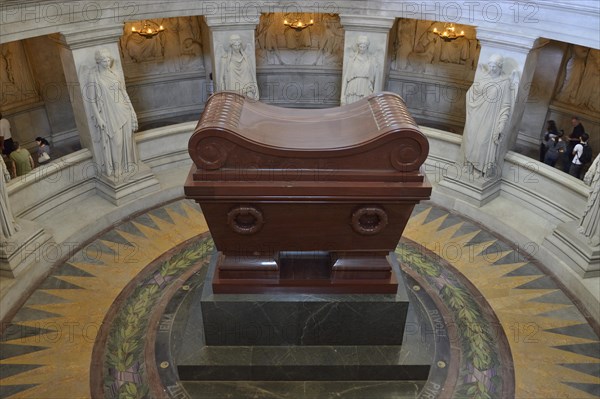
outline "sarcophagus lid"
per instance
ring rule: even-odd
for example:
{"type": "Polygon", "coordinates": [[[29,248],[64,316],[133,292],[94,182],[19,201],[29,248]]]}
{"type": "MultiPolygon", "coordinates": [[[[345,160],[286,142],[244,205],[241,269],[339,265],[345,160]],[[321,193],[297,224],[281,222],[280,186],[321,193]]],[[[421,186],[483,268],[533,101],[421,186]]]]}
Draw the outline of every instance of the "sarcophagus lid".
{"type": "Polygon", "coordinates": [[[427,198],[432,190],[419,171],[428,154],[428,142],[407,110],[403,100],[394,93],[380,93],[343,107],[324,109],[287,109],[252,101],[234,92],[221,92],[211,96],[189,143],[189,153],[194,163],[185,188],[187,196],[192,198],[209,197],[213,199],[251,196],[263,198],[302,197],[321,198],[380,197],[427,198]]]}

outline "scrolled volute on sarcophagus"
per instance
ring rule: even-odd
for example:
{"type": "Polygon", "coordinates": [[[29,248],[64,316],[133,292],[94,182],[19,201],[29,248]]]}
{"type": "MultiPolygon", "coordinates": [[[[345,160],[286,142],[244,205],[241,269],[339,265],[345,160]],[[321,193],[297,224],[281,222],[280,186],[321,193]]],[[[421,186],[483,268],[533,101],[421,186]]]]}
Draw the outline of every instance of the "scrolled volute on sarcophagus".
{"type": "Polygon", "coordinates": [[[375,94],[353,104],[327,109],[285,109],[250,100],[231,92],[220,92],[211,97],[189,142],[189,153],[194,163],[185,185],[185,194],[200,204],[219,254],[213,285],[214,293],[238,292],[243,293],[277,292],[386,293],[396,292],[397,282],[386,257],[397,245],[415,204],[430,197],[431,187],[420,169],[428,154],[429,145],[398,95],[391,93],[375,94]]]}

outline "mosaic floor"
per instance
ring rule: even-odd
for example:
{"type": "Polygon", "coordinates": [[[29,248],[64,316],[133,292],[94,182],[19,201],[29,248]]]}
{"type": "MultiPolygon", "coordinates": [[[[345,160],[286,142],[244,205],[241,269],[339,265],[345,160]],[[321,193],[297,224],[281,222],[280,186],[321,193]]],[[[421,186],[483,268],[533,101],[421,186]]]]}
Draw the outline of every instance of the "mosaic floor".
{"type": "MultiPolygon", "coordinates": [[[[180,200],[147,212],[122,223],[76,251],[70,260],[59,267],[38,287],[4,330],[0,338],[0,398],[33,398],[144,397],[149,396],[188,397],[179,384],[165,385],[165,371],[172,370],[161,358],[153,343],[172,326],[170,305],[201,279],[214,251],[202,214],[193,202],[180,200]]],[[[472,222],[439,208],[425,204],[417,206],[396,252],[409,289],[417,297],[426,294],[441,310],[445,326],[456,339],[453,357],[450,362],[454,375],[444,392],[422,391],[411,394],[423,397],[600,398],[600,344],[598,326],[590,324],[564,289],[538,265],[527,260],[536,245],[510,242],[496,237],[472,222]]],[[[289,397],[284,395],[254,395],[230,397],[289,397]]],[[[207,390],[192,397],[214,398],[207,390]]],[[[343,397],[334,389],[329,397],[343,397]]]]}

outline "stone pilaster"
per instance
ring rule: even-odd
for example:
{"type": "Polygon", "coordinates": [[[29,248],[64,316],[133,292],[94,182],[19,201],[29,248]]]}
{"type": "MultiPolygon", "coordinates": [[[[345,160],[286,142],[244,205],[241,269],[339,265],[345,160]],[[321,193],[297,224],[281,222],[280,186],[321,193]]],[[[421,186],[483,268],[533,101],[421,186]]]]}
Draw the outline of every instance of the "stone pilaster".
{"type": "MultiPolygon", "coordinates": [[[[66,32],[53,36],[54,40],[59,44],[60,54],[67,83],[74,89],[69,91],[77,128],[79,133],[82,146],[91,150],[97,168],[97,189],[99,194],[116,205],[128,202],[159,189],[159,183],[148,166],[139,160],[133,164],[129,165],[126,173],[107,173],[105,165],[103,144],[92,118],[93,113],[90,98],[93,92],[89,82],[89,71],[96,67],[95,52],[105,48],[114,60],[111,70],[124,82],[119,46],[119,40],[123,33],[123,24],[112,25],[82,31],[66,32]]],[[[115,101],[129,101],[118,94],[118,87],[114,92],[107,95],[115,97],[115,101]]],[[[134,152],[138,152],[134,135],[133,140],[134,152]]]]}
{"type": "MultiPolygon", "coordinates": [[[[533,75],[539,54],[535,39],[487,30],[482,28],[477,30],[477,38],[480,42],[481,48],[479,59],[479,66],[475,75],[474,84],[480,84],[481,77],[486,73],[482,66],[487,64],[491,56],[498,55],[504,57],[503,72],[511,81],[509,93],[504,93],[497,87],[490,87],[485,93],[489,96],[488,101],[501,101],[501,96],[508,95],[512,104],[510,113],[495,149],[495,161],[486,166],[469,164],[465,158],[466,147],[471,144],[469,140],[473,138],[464,136],[459,157],[456,161],[457,168],[461,171],[457,176],[445,177],[440,183],[439,188],[443,193],[460,199],[477,206],[482,206],[497,197],[500,193],[504,158],[508,151],[514,146],[530,89],[533,75]]],[[[488,151],[487,145],[482,147],[480,151],[488,151]]],[[[492,139],[493,131],[486,132],[492,139]]],[[[465,127],[469,122],[468,115],[465,127]]],[[[480,115],[484,118],[490,116],[480,115]]]]}
{"type": "Polygon", "coordinates": [[[357,42],[361,37],[365,37],[369,40],[368,53],[374,65],[375,82],[374,83],[374,93],[382,91],[385,86],[385,78],[389,69],[387,53],[389,47],[388,43],[390,35],[390,31],[396,18],[388,17],[381,17],[340,14],[340,22],[344,29],[345,33],[342,81],[341,94],[342,92],[341,105],[350,102],[345,95],[348,82],[343,81],[353,78],[348,74],[352,74],[350,65],[352,58],[356,54],[357,42]]]}
{"type": "Polygon", "coordinates": [[[256,100],[260,95],[256,75],[255,34],[255,29],[259,22],[259,14],[254,15],[244,15],[243,18],[236,16],[229,18],[226,16],[206,16],[204,19],[206,26],[208,27],[210,51],[212,55],[212,72],[215,91],[220,91],[225,89],[222,84],[223,80],[223,63],[226,62],[228,52],[230,51],[230,40],[233,35],[238,35],[241,40],[242,50],[246,58],[253,77],[253,82],[242,84],[237,91],[241,94],[252,96],[252,93],[256,93],[256,100]]]}

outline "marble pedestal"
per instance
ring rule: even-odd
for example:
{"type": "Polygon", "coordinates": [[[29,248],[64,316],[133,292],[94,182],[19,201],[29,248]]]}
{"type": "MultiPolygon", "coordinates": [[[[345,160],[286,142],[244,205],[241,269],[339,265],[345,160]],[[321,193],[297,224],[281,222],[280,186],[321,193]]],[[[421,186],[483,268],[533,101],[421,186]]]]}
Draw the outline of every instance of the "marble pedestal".
{"type": "Polygon", "coordinates": [[[214,263],[209,271],[200,302],[203,318],[206,345],[257,345],[266,346],[289,345],[401,345],[408,307],[408,299],[403,283],[396,294],[285,294],[281,293],[267,294],[214,294],[210,282],[215,271],[214,263]]]}
{"type": "Polygon", "coordinates": [[[44,229],[33,222],[21,219],[17,219],[16,224],[20,226],[19,231],[7,240],[0,243],[0,275],[13,278],[18,276],[27,266],[42,259],[46,255],[46,250],[51,251],[53,248],[46,248],[45,245],[51,242],[52,238],[50,234],[46,233],[44,229]]]}
{"type": "Polygon", "coordinates": [[[475,206],[480,207],[497,197],[500,193],[500,180],[495,178],[478,177],[470,173],[466,172],[456,177],[446,177],[439,182],[438,190],[453,197],[457,197],[466,202],[475,206]]]}
{"type": "Polygon", "coordinates": [[[577,220],[571,222],[562,224],[557,227],[552,234],[546,238],[547,244],[545,244],[550,250],[568,265],[579,275],[584,278],[596,277],[600,277],[600,246],[597,245],[593,246],[588,242],[588,239],[577,231],[579,224],[577,220]]]}
{"type": "Polygon", "coordinates": [[[158,180],[154,175],[148,166],[141,162],[135,165],[137,166],[133,170],[118,177],[102,175],[98,177],[96,185],[98,191],[101,196],[118,206],[132,201],[142,196],[160,189],[160,184],[158,180]]]}
{"type": "MultiPolygon", "coordinates": [[[[402,281],[397,294],[335,295],[288,294],[213,294],[210,282],[217,260],[213,259],[203,284],[190,293],[188,305],[188,319],[183,326],[176,320],[173,325],[179,328],[178,340],[188,341],[180,347],[185,353],[177,363],[178,378],[190,389],[199,384],[230,384],[236,382],[252,381],[262,385],[266,382],[306,383],[316,386],[335,384],[338,388],[357,381],[376,381],[401,391],[408,389],[403,384],[420,387],[429,376],[434,346],[431,342],[426,342],[415,328],[421,325],[415,319],[414,309],[409,312],[409,296],[402,281]]],[[[394,270],[399,271],[396,263],[394,270]]]]}

